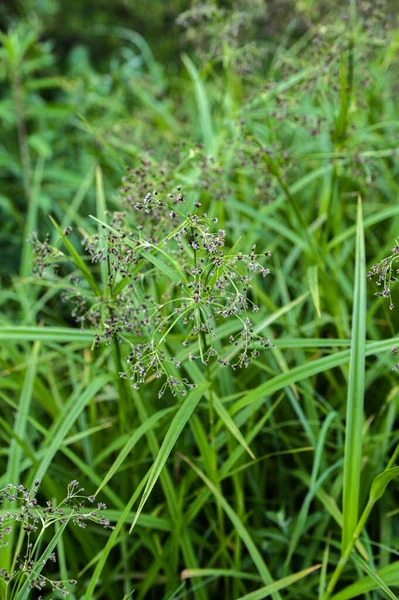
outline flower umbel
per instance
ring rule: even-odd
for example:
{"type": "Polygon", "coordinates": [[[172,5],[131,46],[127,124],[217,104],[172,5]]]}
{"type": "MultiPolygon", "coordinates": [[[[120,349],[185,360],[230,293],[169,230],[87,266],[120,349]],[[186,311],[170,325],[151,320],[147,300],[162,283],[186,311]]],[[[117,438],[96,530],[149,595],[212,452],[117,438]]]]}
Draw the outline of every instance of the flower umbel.
{"type": "MultiPolygon", "coordinates": [[[[259,349],[271,347],[270,339],[259,332],[253,324],[250,315],[259,311],[250,279],[255,273],[265,278],[271,271],[263,264],[271,252],[258,253],[254,244],[247,255],[238,250],[240,240],[230,246],[226,230],[219,227],[217,218],[208,216],[197,196],[189,194],[187,198],[180,184],[170,193],[149,187],[146,169],[132,171],[124,179],[122,198],[125,210],[107,214],[108,221],[98,221],[99,232],[83,241],[93,264],[105,264],[107,271],[106,287],[99,295],[73,274],[70,278],[70,286],[64,297],[74,304],[73,317],[82,325],[87,324],[96,328],[95,347],[103,340],[127,343],[130,349],[126,357],[127,369],[118,373],[137,389],[148,380],[161,379],[160,398],[168,388],[173,395],[185,395],[195,384],[179,373],[182,362],[197,360],[206,365],[217,362],[220,367],[240,368],[249,366],[259,355],[259,349]]],[[[48,240],[40,247],[35,237],[36,256],[42,266],[46,256],[55,256],[58,250],[49,248],[48,240]]]]}
{"type": "Polygon", "coordinates": [[[88,521],[100,525],[106,529],[114,529],[109,520],[100,512],[106,508],[104,503],[99,503],[96,509],[86,510],[85,505],[85,500],[94,501],[94,497],[88,498],[81,493],[85,490],[79,486],[79,482],[74,480],[69,483],[66,496],[58,505],[48,500],[44,507],[39,504],[37,497],[40,481],[36,480],[30,490],[22,485],[15,486],[11,484],[0,490],[0,508],[6,502],[7,509],[0,517],[0,546],[8,546],[8,539],[13,529],[21,526],[25,536],[19,538],[25,542],[14,559],[11,573],[4,568],[0,568],[0,578],[7,586],[11,584],[22,585],[23,579],[28,579],[30,589],[42,590],[46,587],[59,591],[64,596],[68,595],[67,585],[76,585],[76,580],[63,581],[50,579],[42,573],[48,562],[57,562],[56,552],[49,553],[46,559],[43,559],[43,550],[41,546],[45,532],[55,525],[64,526],[71,523],[81,528],[85,528],[88,521]],[[14,503],[18,504],[16,508],[12,507],[14,503]]]}

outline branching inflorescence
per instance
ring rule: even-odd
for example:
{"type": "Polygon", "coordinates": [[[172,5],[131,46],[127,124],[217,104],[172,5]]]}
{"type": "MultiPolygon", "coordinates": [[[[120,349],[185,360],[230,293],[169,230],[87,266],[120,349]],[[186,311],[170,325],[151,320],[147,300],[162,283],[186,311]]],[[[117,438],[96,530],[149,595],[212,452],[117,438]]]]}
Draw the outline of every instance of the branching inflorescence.
{"type": "Polygon", "coordinates": [[[368,278],[375,280],[376,285],[382,289],[374,294],[377,296],[389,299],[389,307],[392,311],[394,307],[391,294],[391,288],[398,280],[399,269],[395,269],[394,266],[399,260],[399,241],[395,239],[395,245],[391,250],[391,254],[379,262],[373,265],[368,273],[368,278]]]}
{"type": "MultiPolygon", "coordinates": [[[[395,238],[395,246],[391,250],[391,254],[372,266],[368,273],[368,278],[374,280],[377,286],[381,288],[381,291],[375,292],[375,296],[388,299],[389,301],[389,309],[394,310],[394,304],[392,298],[392,286],[396,284],[398,280],[399,268],[395,268],[395,266],[399,261],[399,241],[395,238]]],[[[392,354],[397,355],[398,349],[395,345],[391,350],[392,354]]],[[[393,366],[393,371],[399,371],[399,365],[398,363],[393,366]]]]}
{"type": "Polygon", "coordinates": [[[106,504],[98,503],[96,508],[88,511],[85,507],[85,500],[92,504],[95,500],[94,496],[87,497],[81,493],[85,490],[79,486],[79,482],[74,480],[69,483],[66,497],[57,505],[48,500],[44,507],[39,504],[37,497],[40,481],[36,480],[30,490],[22,485],[15,486],[11,484],[0,490],[0,508],[5,503],[6,509],[0,517],[0,547],[8,546],[8,539],[13,529],[19,526],[23,529],[25,543],[20,549],[14,560],[11,572],[7,572],[6,568],[0,568],[0,579],[9,587],[19,587],[21,578],[27,578],[31,589],[42,590],[46,587],[50,587],[53,591],[58,590],[64,596],[68,595],[67,584],[72,585],[76,584],[76,580],[62,581],[50,579],[42,572],[48,562],[56,562],[56,554],[52,551],[44,558],[40,550],[42,545],[45,532],[54,525],[65,526],[70,523],[82,528],[86,527],[87,522],[92,522],[100,525],[106,529],[114,529],[109,520],[100,512],[106,509],[106,504]]]}
{"type": "MultiPolygon", "coordinates": [[[[92,263],[105,266],[107,275],[106,287],[98,294],[73,274],[70,278],[70,286],[64,296],[74,304],[73,315],[76,321],[96,328],[95,347],[104,339],[108,344],[113,340],[126,342],[130,347],[126,370],[119,373],[136,389],[148,379],[164,379],[159,391],[160,398],[168,387],[173,394],[183,395],[195,385],[178,374],[182,360],[199,360],[206,366],[215,360],[221,366],[230,366],[234,369],[248,367],[259,354],[259,349],[271,347],[270,339],[259,334],[253,326],[250,314],[258,311],[251,285],[251,275],[256,274],[266,277],[270,271],[262,262],[271,252],[257,253],[255,244],[246,255],[238,251],[239,241],[228,248],[226,230],[219,228],[217,217],[210,218],[202,209],[200,200],[186,198],[179,184],[172,193],[147,188],[146,171],[134,170],[125,177],[122,192],[123,211],[107,213],[110,222],[99,221],[99,232],[83,241],[92,263]],[[181,349],[176,353],[177,342],[181,349]]],[[[41,245],[35,236],[36,270],[40,275],[47,264],[60,258],[60,250],[50,247],[47,239],[41,245]]],[[[71,233],[64,230],[64,238],[71,233]]]]}

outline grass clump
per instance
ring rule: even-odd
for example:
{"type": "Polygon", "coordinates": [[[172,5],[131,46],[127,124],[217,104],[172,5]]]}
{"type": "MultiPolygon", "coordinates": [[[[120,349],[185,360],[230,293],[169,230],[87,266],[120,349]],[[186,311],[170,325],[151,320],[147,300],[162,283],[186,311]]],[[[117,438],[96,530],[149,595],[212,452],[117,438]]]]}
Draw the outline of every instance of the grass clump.
{"type": "Polygon", "coordinates": [[[0,122],[4,140],[0,153],[5,175],[0,202],[4,212],[0,339],[0,403],[2,530],[10,544],[0,548],[1,598],[55,597],[164,599],[259,598],[329,600],[395,598],[399,588],[397,552],[397,368],[390,363],[399,346],[395,291],[399,210],[397,206],[397,9],[394,3],[253,2],[177,2],[153,2],[152,12],[117,1],[112,11],[98,5],[89,34],[76,27],[76,14],[84,20],[81,4],[30,3],[31,19],[3,10],[0,122]],[[73,480],[94,491],[85,508],[73,480]],[[56,505],[67,487],[67,500],[56,505]]]}

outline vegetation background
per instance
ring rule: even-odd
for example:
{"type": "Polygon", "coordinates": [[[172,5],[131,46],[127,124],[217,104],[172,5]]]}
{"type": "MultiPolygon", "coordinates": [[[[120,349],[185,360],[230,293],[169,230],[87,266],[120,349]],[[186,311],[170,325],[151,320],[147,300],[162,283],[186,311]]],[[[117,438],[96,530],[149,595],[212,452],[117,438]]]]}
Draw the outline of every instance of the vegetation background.
{"type": "MultiPolygon", "coordinates": [[[[39,501],[60,502],[73,478],[108,507],[104,513],[116,527],[112,532],[89,522],[84,530],[71,524],[58,535],[57,525],[42,538],[49,548],[54,537],[57,562],[46,565],[47,586],[41,591],[24,589],[22,582],[34,576],[25,567],[13,588],[0,572],[1,598],[62,597],[49,580],[64,580],[70,598],[244,599],[360,599],[395,598],[399,587],[396,448],[398,443],[398,386],[395,359],[398,319],[394,285],[399,223],[398,110],[398,2],[321,2],[317,0],[186,1],[15,0],[0,4],[0,165],[1,169],[0,290],[0,489],[9,484],[30,487],[40,478],[39,501]],[[158,393],[161,384],[152,379],[135,391],[118,376],[124,353],[102,342],[93,349],[94,332],[87,324],[81,329],[63,296],[68,280],[49,271],[41,280],[32,273],[33,246],[27,240],[34,231],[70,254],[75,247],[99,282],[101,268],[92,263],[80,241],[98,231],[90,215],[103,219],[106,209],[120,212],[122,176],[139,172],[145,186],[170,191],[182,184],[185,195],[198,200],[227,233],[227,245],[248,254],[255,243],[260,252],[271,251],[268,278],[253,278],[251,295],[260,309],[252,318],[257,331],[270,337],[275,347],[261,353],[247,369],[233,371],[214,365],[212,372],[184,363],[181,368],[200,386],[186,399],[158,393]],[[62,244],[49,216],[62,228],[72,227],[71,248],[62,244]],[[372,264],[382,271],[382,288],[365,281],[372,264]],[[215,404],[213,434],[207,416],[211,395],[215,404]]],[[[0,569],[12,570],[14,553],[26,543],[23,530],[0,550],[0,569]]],[[[181,350],[181,338],[174,332],[166,342],[173,355],[181,350]]],[[[6,503],[0,510],[2,517],[11,510],[6,503]]]]}

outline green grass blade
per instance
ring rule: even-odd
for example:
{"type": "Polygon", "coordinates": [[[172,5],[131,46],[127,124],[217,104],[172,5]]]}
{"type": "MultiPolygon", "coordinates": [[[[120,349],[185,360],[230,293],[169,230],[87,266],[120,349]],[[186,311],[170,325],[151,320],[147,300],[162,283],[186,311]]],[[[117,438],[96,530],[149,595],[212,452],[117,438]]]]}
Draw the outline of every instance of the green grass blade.
{"type": "MultiPolygon", "coordinates": [[[[281,373],[250,391],[234,404],[229,413],[234,414],[243,408],[255,402],[261,398],[280,390],[285,387],[317,374],[347,363],[350,361],[350,351],[341,351],[330,355],[293,368],[287,372],[281,373]]],[[[394,345],[399,343],[398,338],[390,338],[386,340],[375,342],[369,342],[365,347],[365,356],[370,356],[382,353],[390,350],[394,345]]],[[[292,347],[290,343],[287,347],[292,347]]],[[[344,340],[343,344],[346,345],[344,340]]]]}
{"type": "Polygon", "coordinates": [[[399,467],[393,467],[395,468],[388,469],[376,476],[372,484],[370,492],[370,500],[374,501],[374,502],[380,499],[384,493],[388,484],[395,478],[399,476],[399,467]]]}
{"type": "Polygon", "coordinates": [[[304,501],[298,516],[292,533],[285,565],[288,566],[290,562],[291,558],[294,553],[300,538],[305,528],[310,507],[310,503],[317,490],[317,477],[319,470],[326,437],[331,423],[336,416],[336,412],[331,412],[326,418],[320,431],[317,442],[314,454],[314,459],[311,478],[309,491],[304,501]]]}
{"type": "Polygon", "coordinates": [[[60,223],[60,228],[63,230],[69,225],[73,222],[77,215],[80,207],[82,203],[86,197],[93,183],[94,175],[94,166],[90,166],[88,170],[87,174],[80,185],[74,197],[68,205],[60,223]]]}
{"type": "Polygon", "coordinates": [[[271,595],[275,592],[288,587],[300,580],[321,567],[321,565],[317,565],[288,576],[281,579],[273,583],[248,594],[242,596],[237,600],[261,600],[271,595]]]}
{"type": "Polygon", "coordinates": [[[130,529],[130,533],[132,532],[139,516],[154,487],[171,452],[184,427],[207,389],[208,384],[199,384],[195,389],[191,391],[181,406],[172,421],[152,467],[148,480],[133,523],[130,529]]]}
{"type": "MultiPolygon", "coordinates": [[[[23,447],[18,440],[24,441],[25,437],[29,414],[33,393],[33,388],[36,375],[37,361],[40,347],[40,343],[36,342],[33,347],[30,357],[30,362],[26,372],[19,400],[18,407],[14,422],[13,433],[8,451],[7,469],[6,469],[4,485],[10,483],[15,486],[21,483],[20,479],[20,471],[23,454],[23,447]]],[[[8,545],[4,545],[0,550],[0,562],[3,568],[8,569],[11,561],[11,555],[13,543],[14,531],[12,530],[8,538],[8,545]]]]}
{"type": "Polygon", "coordinates": [[[117,164],[121,167],[121,171],[125,171],[127,167],[126,163],[123,160],[120,156],[120,153],[116,152],[110,143],[108,143],[104,136],[101,133],[98,128],[94,127],[85,117],[83,114],[78,112],[76,113],[79,118],[86,126],[88,130],[100,143],[100,145],[103,145],[106,151],[113,157],[117,164]]]}
{"type": "Polygon", "coordinates": [[[186,569],[180,573],[181,579],[187,579],[193,577],[228,577],[251,580],[254,581],[259,581],[260,579],[259,575],[255,575],[251,573],[247,573],[242,571],[238,571],[233,569],[223,569],[205,568],[203,569],[186,569]]]}
{"type": "Polygon", "coordinates": [[[64,406],[65,410],[61,413],[59,418],[54,427],[55,432],[49,445],[32,479],[33,480],[37,479],[42,480],[52,460],[59,449],[65,438],[79,416],[87,405],[92,399],[104,386],[110,380],[109,376],[104,375],[98,377],[92,381],[81,395],[76,402],[74,395],[72,398],[74,403],[64,406]]]}
{"type": "MultiPolygon", "coordinates": [[[[179,506],[177,493],[171,476],[166,466],[161,473],[160,480],[168,510],[173,526],[173,531],[176,531],[176,525],[180,520],[179,506]]],[[[182,555],[185,565],[190,568],[198,568],[198,558],[195,552],[189,529],[184,521],[183,526],[178,533],[178,542],[176,541],[181,547],[182,555]]],[[[147,410],[144,402],[140,395],[134,389],[132,393],[138,412],[141,422],[145,422],[148,418],[147,410]]],[[[160,445],[153,430],[149,430],[146,435],[149,448],[154,461],[158,455],[160,450],[160,445]]],[[[193,590],[195,600],[207,600],[203,587],[198,587],[193,590]]]]}
{"type": "MultiPolygon", "coordinates": [[[[374,214],[364,219],[364,228],[366,229],[372,225],[379,223],[384,220],[390,219],[395,216],[399,214],[399,206],[394,206],[383,210],[379,210],[376,214],[374,214]]],[[[356,235],[357,225],[352,226],[348,227],[341,233],[336,237],[331,240],[328,245],[328,250],[330,250],[338,245],[340,245],[348,239],[356,235]]]]}
{"type": "Polygon", "coordinates": [[[309,288],[312,298],[313,303],[318,317],[321,318],[320,301],[320,295],[318,277],[318,269],[317,265],[313,265],[307,269],[307,275],[309,288]]]}
{"type": "Polygon", "coordinates": [[[329,557],[329,544],[327,543],[324,550],[323,555],[323,559],[319,582],[318,596],[318,600],[322,600],[326,589],[327,581],[327,572],[329,557]]]}
{"type": "Polygon", "coordinates": [[[97,490],[95,495],[97,495],[119,469],[128,455],[136,444],[145,433],[151,429],[154,429],[158,424],[161,419],[175,409],[175,407],[169,407],[158,412],[150,417],[133,432],[119,453],[113,464],[108,470],[100,485],[97,490]]]}
{"type": "MultiPolygon", "coordinates": [[[[332,595],[330,600],[349,600],[358,598],[371,591],[376,590],[380,587],[378,582],[369,575],[353,584],[348,586],[336,594],[332,595]]],[[[399,586],[399,561],[395,561],[389,565],[378,570],[374,573],[388,586],[399,586]]]]}
{"type": "MultiPolygon", "coordinates": [[[[94,595],[94,591],[106,562],[110,552],[116,543],[119,534],[128,517],[132,507],[139,496],[149,476],[150,472],[148,472],[137,488],[136,488],[119,518],[104,548],[101,553],[95,569],[85,593],[84,600],[92,600],[94,595]]],[[[137,520],[135,514],[134,523],[137,520]]]]}
{"type": "Polygon", "coordinates": [[[20,326],[6,326],[0,328],[0,341],[11,341],[18,342],[25,341],[27,342],[39,340],[43,342],[81,342],[90,344],[93,342],[95,331],[62,327],[20,326]]]}
{"type": "Polygon", "coordinates": [[[167,105],[164,101],[158,101],[151,93],[147,91],[145,87],[141,87],[134,83],[133,82],[131,87],[133,93],[140,102],[152,112],[156,119],[162,126],[164,128],[173,131],[180,126],[172,114],[167,105]]]}
{"type": "Polygon", "coordinates": [[[32,268],[31,264],[32,256],[32,245],[27,240],[32,233],[37,230],[37,221],[39,209],[40,193],[41,181],[42,183],[44,168],[44,158],[39,158],[33,177],[33,184],[28,195],[28,208],[26,218],[24,233],[24,237],[22,241],[22,251],[20,273],[21,277],[27,277],[31,274],[32,268]]]}
{"type": "MultiPolygon", "coordinates": [[[[238,427],[217,395],[213,392],[213,402],[215,411],[225,426],[243,447],[251,458],[255,459],[255,456],[238,427]]],[[[196,364],[190,361],[185,363],[185,369],[191,379],[197,383],[205,383],[206,380],[204,375],[196,364]]],[[[209,392],[205,393],[209,401],[210,396],[209,392]]]]}
{"type": "Polygon", "coordinates": [[[348,96],[347,95],[347,82],[345,64],[343,55],[341,55],[340,68],[340,108],[336,124],[336,135],[337,141],[342,142],[345,136],[347,127],[348,96]]]}
{"type": "Polygon", "coordinates": [[[398,600],[398,598],[378,574],[370,565],[370,564],[361,558],[354,554],[354,559],[356,563],[360,565],[364,572],[368,574],[372,581],[374,581],[377,586],[377,590],[384,592],[385,596],[393,600],[398,600]]]}
{"type": "Polygon", "coordinates": [[[364,400],[365,375],[366,305],[366,272],[364,232],[361,201],[359,197],[357,213],[355,280],[352,323],[352,344],[350,353],[350,366],[348,386],[344,459],[343,492],[343,504],[342,508],[343,518],[342,541],[343,552],[351,542],[358,520],[362,447],[363,404],[364,400]]]}
{"type": "Polygon", "coordinates": [[[38,355],[40,346],[39,342],[36,342],[31,352],[30,361],[23,383],[13,430],[15,434],[15,438],[11,442],[9,450],[9,457],[6,474],[7,483],[11,483],[16,486],[20,483],[19,470],[22,457],[22,447],[18,444],[17,439],[24,440],[30,407],[32,399],[34,381],[36,374],[36,368],[38,355]]]}
{"type": "Polygon", "coordinates": [[[238,427],[218,397],[214,393],[213,398],[214,408],[216,413],[223,422],[225,426],[232,434],[243,447],[252,459],[256,458],[238,427]]]}
{"type": "MultiPolygon", "coordinates": [[[[197,466],[192,463],[187,457],[182,456],[183,460],[194,470],[207,486],[214,496],[216,500],[220,505],[231,521],[237,532],[237,533],[245,545],[251,557],[253,562],[257,568],[263,582],[269,585],[274,583],[268,568],[265,563],[250,534],[235,511],[231,507],[224,497],[214,485],[197,466]]],[[[281,600],[280,594],[274,594],[275,600],[281,600]]],[[[278,590],[271,590],[274,592],[278,590]]]]}
{"type": "Polygon", "coordinates": [[[205,88],[198,71],[191,59],[187,55],[183,55],[182,60],[194,84],[194,89],[199,113],[199,117],[203,140],[205,148],[208,154],[213,154],[215,151],[215,141],[210,110],[209,103],[205,88]]]}
{"type": "MultiPolygon", "coordinates": [[[[231,472],[236,464],[242,457],[245,451],[244,446],[240,445],[236,447],[223,464],[220,469],[220,480],[230,476],[231,472]]],[[[262,429],[284,397],[281,395],[273,404],[270,408],[255,424],[247,435],[248,444],[252,442],[262,429]]],[[[186,514],[186,522],[189,523],[194,519],[202,507],[206,502],[211,493],[211,491],[207,488],[203,488],[196,501],[192,503],[186,514]]]]}
{"type": "MultiPolygon", "coordinates": [[[[327,512],[335,521],[339,526],[342,530],[343,522],[342,513],[341,513],[337,504],[335,500],[332,496],[328,495],[323,488],[319,487],[315,492],[315,494],[318,499],[322,504],[327,512]]],[[[358,539],[356,543],[356,547],[360,555],[366,560],[368,559],[368,554],[362,542],[358,539]]],[[[308,475],[301,472],[296,472],[300,479],[310,487],[311,483],[311,479],[308,475]]]]}

